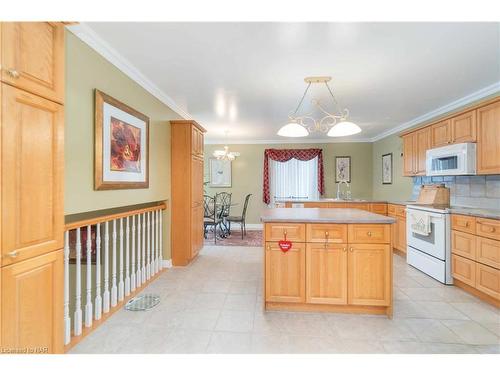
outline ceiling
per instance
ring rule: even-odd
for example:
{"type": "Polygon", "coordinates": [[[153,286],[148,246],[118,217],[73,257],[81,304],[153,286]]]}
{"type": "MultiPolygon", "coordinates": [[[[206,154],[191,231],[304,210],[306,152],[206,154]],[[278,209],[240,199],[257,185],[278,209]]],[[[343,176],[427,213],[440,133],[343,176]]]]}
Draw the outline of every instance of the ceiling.
{"type": "MultiPolygon", "coordinates": [[[[282,142],[286,140],[275,133],[287,120],[288,114],[294,110],[305,89],[304,77],[314,75],[332,76],[331,86],[339,102],[350,110],[350,119],[364,129],[361,133],[341,140],[369,141],[416,123],[437,113],[498,90],[500,78],[500,44],[498,23],[188,23],[100,22],[80,25],[96,40],[138,72],[157,92],[173,101],[181,113],[186,113],[208,130],[207,142],[282,142]]],[[[325,86],[313,85],[305,102],[308,107],[312,96],[322,98],[324,103],[329,103],[325,86]]],[[[299,141],[326,141],[333,139],[316,133],[299,141]]]]}

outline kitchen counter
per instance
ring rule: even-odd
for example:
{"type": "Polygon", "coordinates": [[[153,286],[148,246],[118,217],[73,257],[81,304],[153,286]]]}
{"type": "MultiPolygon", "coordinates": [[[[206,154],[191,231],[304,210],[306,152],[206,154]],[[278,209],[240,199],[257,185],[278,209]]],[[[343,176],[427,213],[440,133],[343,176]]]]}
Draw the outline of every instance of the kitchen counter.
{"type": "Polygon", "coordinates": [[[274,201],[277,203],[337,203],[387,203],[387,201],[382,200],[360,199],[352,199],[348,200],[344,199],[329,198],[307,199],[302,199],[298,198],[296,199],[279,199],[274,201]]]}
{"type": "Polygon", "coordinates": [[[261,215],[261,222],[289,222],[312,223],[343,223],[347,224],[352,223],[375,224],[391,224],[395,222],[394,218],[369,212],[364,210],[345,208],[273,208],[264,210],[261,215]]]}
{"type": "Polygon", "coordinates": [[[500,210],[488,209],[477,208],[463,207],[453,206],[448,209],[452,214],[458,214],[485,218],[494,219],[500,219],[500,210]]]}

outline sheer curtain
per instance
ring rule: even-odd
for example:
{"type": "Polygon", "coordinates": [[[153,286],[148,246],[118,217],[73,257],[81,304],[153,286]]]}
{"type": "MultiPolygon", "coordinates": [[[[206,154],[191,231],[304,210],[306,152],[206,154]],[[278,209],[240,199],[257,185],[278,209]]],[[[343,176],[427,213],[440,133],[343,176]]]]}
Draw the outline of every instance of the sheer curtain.
{"type": "Polygon", "coordinates": [[[291,159],[285,162],[270,160],[270,190],[271,204],[274,204],[275,200],[284,199],[319,199],[318,184],[318,156],[308,161],[302,161],[295,159],[291,159]]]}

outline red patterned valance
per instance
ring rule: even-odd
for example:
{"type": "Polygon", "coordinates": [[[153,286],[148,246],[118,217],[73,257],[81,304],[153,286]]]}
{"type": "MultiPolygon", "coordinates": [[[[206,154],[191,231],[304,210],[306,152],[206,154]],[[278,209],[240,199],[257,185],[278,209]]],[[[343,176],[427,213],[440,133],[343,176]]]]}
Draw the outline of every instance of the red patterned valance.
{"type": "Polygon", "coordinates": [[[324,193],[324,177],[323,162],[322,149],[265,149],[264,162],[263,185],[263,199],[264,203],[269,204],[270,200],[269,163],[269,159],[281,162],[286,162],[293,158],[298,160],[305,161],[318,157],[318,191],[322,196],[324,193]]]}

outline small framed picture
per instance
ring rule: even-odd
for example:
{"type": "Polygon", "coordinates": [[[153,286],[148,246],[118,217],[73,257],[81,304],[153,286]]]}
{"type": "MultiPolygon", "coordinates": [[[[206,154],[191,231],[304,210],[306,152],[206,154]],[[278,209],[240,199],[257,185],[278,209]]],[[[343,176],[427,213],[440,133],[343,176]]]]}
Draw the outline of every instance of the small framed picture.
{"type": "Polygon", "coordinates": [[[95,90],[95,181],[94,186],[96,190],[149,188],[149,118],[143,114],[137,111],[99,90],[95,90]]]}
{"type": "Polygon", "coordinates": [[[210,187],[231,187],[232,183],[231,177],[231,161],[227,160],[220,160],[213,158],[209,159],[210,183],[210,187]]]}
{"type": "Polygon", "coordinates": [[[335,182],[338,183],[341,181],[345,181],[349,183],[351,182],[351,157],[349,156],[336,156],[335,159],[335,166],[336,170],[335,177],[335,182]]]}
{"type": "Polygon", "coordinates": [[[382,184],[392,184],[392,153],[390,153],[382,155],[382,184]]]}

